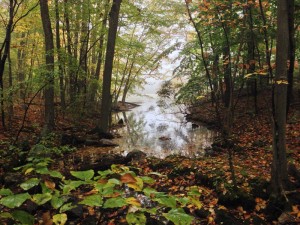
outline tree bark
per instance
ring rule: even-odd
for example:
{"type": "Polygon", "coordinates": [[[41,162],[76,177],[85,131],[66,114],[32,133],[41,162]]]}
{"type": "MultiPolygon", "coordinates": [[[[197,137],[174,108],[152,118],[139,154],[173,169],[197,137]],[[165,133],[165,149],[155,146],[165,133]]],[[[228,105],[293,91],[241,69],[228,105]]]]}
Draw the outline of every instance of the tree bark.
{"type": "Polygon", "coordinates": [[[274,198],[279,198],[284,196],[284,188],[287,183],[288,179],[287,167],[286,150],[286,116],[287,94],[287,68],[289,41],[288,14],[288,6],[286,0],[277,0],[277,30],[276,61],[276,70],[274,87],[273,96],[273,156],[271,176],[272,194],[274,198]]]}
{"type": "Polygon", "coordinates": [[[118,24],[120,8],[122,0],[114,0],[109,15],[109,26],[107,46],[106,53],[104,69],[103,78],[102,98],[101,103],[101,114],[100,129],[106,132],[108,131],[111,111],[111,103],[112,99],[111,94],[111,83],[113,64],[115,48],[115,44],[116,40],[118,24]]]}
{"type": "Polygon", "coordinates": [[[295,53],[296,49],[295,42],[295,32],[294,23],[295,17],[294,19],[295,5],[294,0],[288,0],[288,17],[289,37],[289,60],[288,77],[288,81],[287,100],[287,112],[286,112],[288,115],[290,103],[292,102],[294,97],[293,94],[294,73],[295,53]]]}
{"type": "Polygon", "coordinates": [[[54,56],[53,52],[54,48],[53,37],[50,18],[49,13],[48,4],[48,0],[40,0],[40,10],[43,28],[44,33],[45,45],[45,51],[46,57],[45,55],[46,63],[46,73],[45,71],[46,81],[47,85],[45,89],[45,124],[43,132],[46,134],[50,132],[54,129],[54,56]]]}
{"type": "Polygon", "coordinates": [[[61,47],[60,38],[60,34],[59,21],[60,23],[59,14],[59,7],[58,0],[55,0],[55,10],[56,22],[55,27],[56,39],[57,57],[59,63],[58,66],[59,79],[60,93],[60,98],[61,104],[60,104],[63,111],[64,111],[66,106],[65,95],[64,81],[63,66],[62,64],[63,62],[61,55],[61,47]]]}
{"type": "Polygon", "coordinates": [[[0,94],[1,102],[0,100],[1,110],[1,117],[2,125],[5,130],[6,127],[5,120],[4,101],[4,95],[3,93],[4,89],[3,80],[5,64],[8,57],[10,51],[11,35],[13,24],[14,14],[15,4],[14,0],[10,0],[9,3],[9,20],[6,27],[6,32],[4,41],[0,49],[0,94]],[[3,50],[3,55],[2,53],[3,50]]]}

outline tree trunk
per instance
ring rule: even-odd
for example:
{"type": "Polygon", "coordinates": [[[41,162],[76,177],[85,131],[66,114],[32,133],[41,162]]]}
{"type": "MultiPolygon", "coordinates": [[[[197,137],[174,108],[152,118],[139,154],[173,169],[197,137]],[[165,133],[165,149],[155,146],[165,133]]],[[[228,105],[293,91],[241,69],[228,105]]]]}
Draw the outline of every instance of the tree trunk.
{"type": "Polygon", "coordinates": [[[11,39],[11,35],[13,23],[14,14],[15,4],[14,0],[10,0],[9,3],[9,20],[6,27],[6,32],[4,41],[0,49],[0,95],[1,101],[0,99],[1,113],[1,117],[2,125],[5,130],[6,126],[5,121],[4,100],[4,95],[3,93],[4,89],[3,80],[5,64],[9,54],[10,50],[11,39]],[[3,55],[2,53],[3,50],[3,55]]]}
{"type": "Polygon", "coordinates": [[[287,94],[287,68],[289,40],[288,15],[288,5],[286,0],[277,0],[277,34],[276,57],[276,70],[274,87],[273,98],[273,159],[272,164],[271,179],[272,191],[273,197],[278,198],[283,197],[285,185],[287,184],[288,178],[287,168],[286,149],[286,116],[287,94]]]}
{"type": "Polygon", "coordinates": [[[287,100],[287,115],[288,113],[290,104],[293,100],[293,81],[294,73],[295,53],[295,49],[296,51],[295,42],[295,37],[294,18],[294,10],[295,12],[294,5],[294,0],[288,0],[288,17],[289,37],[289,60],[288,77],[288,81],[287,100]]]}
{"type": "Polygon", "coordinates": [[[48,1],[49,0],[40,0],[40,10],[42,22],[44,33],[45,42],[46,62],[46,73],[45,71],[46,79],[45,79],[47,84],[48,84],[45,89],[45,119],[44,134],[46,134],[52,131],[54,127],[54,53],[53,55],[54,48],[53,37],[50,18],[49,16],[48,1]]]}
{"type": "Polygon", "coordinates": [[[108,132],[111,110],[111,103],[112,99],[111,94],[111,83],[113,64],[115,48],[115,44],[116,40],[118,24],[119,17],[120,7],[122,0],[114,0],[109,15],[109,24],[108,39],[107,43],[105,63],[104,67],[103,80],[102,96],[101,107],[101,116],[100,127],[104,132],[108,132]]]}
{"type": "Polygon", "coordinates": [[[56,22],[56,26],[55,30],[56,34],[56,45],[57,51],[58,67],[59,80],[60,92],[61,109],[64,111],[66,106],[65,97],[64,79],[63,68],[62,64],[63,62],[61,55],[61,47],[60,38],[60,34],[59,21],[60,23],[59,14],[59,9],[58,0],[55,0],[55,8],[56,22]]]}

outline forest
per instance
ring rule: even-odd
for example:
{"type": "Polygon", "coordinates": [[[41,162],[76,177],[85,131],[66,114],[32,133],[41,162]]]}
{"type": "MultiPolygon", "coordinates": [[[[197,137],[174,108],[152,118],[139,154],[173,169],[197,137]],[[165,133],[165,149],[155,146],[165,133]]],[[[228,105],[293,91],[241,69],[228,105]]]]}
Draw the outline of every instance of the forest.
{"type": "Polygon", "coordinates": [[[62,0],[0,0],[0,224],[55,225],[73,224],[108,225],[173,225],[222,224],[227,225],[300,224],[300,47],[300,0],[62,0]]]}

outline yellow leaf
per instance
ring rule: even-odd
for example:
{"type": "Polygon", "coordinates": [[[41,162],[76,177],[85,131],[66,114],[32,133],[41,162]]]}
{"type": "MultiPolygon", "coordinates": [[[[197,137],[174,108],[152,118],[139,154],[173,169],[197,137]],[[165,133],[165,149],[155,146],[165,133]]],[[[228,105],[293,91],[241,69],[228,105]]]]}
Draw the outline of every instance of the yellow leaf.
{"type": "Polygon", "coordinates": [[[266,14],[267,16],[271,16],[272,12],[271,11],[267,11],[266,14]]]}
{"type": "Polygon", "coordinates": [[[25,171],[25,175],[26,175],[33,171],[35,169],[33,168],[29,168],[25,171]]]}
{"type": "Polygon", "coordinates": [[[134,197],[130,197],[126,199],[126,202],[129,204],[140,207],[141,205],[139,201],[135,198],[134,197]]]}
{"type": "Polygon", "coordinates": [[[248,73],[250,74],[246,74],[245,77],[246,78],[248,78],[252,76],[253,75],[255,74],[253,73],[248,73]]]}
{"type": "Polygon", "coordinates": [[[286,80],[277,80],[276,83],[279,84],[288,84],[288,81],[286,80]]]}

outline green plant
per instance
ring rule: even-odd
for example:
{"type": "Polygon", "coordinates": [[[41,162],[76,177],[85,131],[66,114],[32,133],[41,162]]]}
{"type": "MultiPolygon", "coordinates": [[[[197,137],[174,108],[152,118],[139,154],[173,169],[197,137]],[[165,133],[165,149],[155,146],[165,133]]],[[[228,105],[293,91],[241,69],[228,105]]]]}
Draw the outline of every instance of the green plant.
{"type": "Polygon", "coordinates": [[[171,221],[176,225],[189,225],[194,218],[187,214],[182,208],[189,205],[200,208],[199,193],[197,187],[191,187],[186,197],[173,196],[166,193],[158,192],[154,189],[150,187],[155,181],[151,176],[137,176],[129,167],[117,165],[112,165],[110,170],[94,172],[93,170],[81,171],[69,171],[73,179],[67,179],[59,172],[48,169],[48,165],[52,159],[32,159],[32,161],[25,165],[15,169],[23,171],[25,175],[30,177],[19,185],[22,191],[15,194],[9,189],[0,189],[0,205],[4,206],[6,210],[0,214],[0,221],[10,218],[23,224],[34,224],[35,218],[27,212],[19,208],[27,201],[31,201],[38,205],[50,204],[53,212],[52,219],[55,224],[64,224],[68,221],[66,211],[70,210],[78,204],[91,207],[100,207],[100,210],[105,210],[117,208],[124,208],[127,210],[125,218],[128,224],[146,224],[147,216],[158,218],[171,221]],[[38,193],[30,194],[28,191],[37,186],[40,186],[38,193]],[[74,202],[74,193],[77,193],[77,200],[79,201],[74,202]]]}

